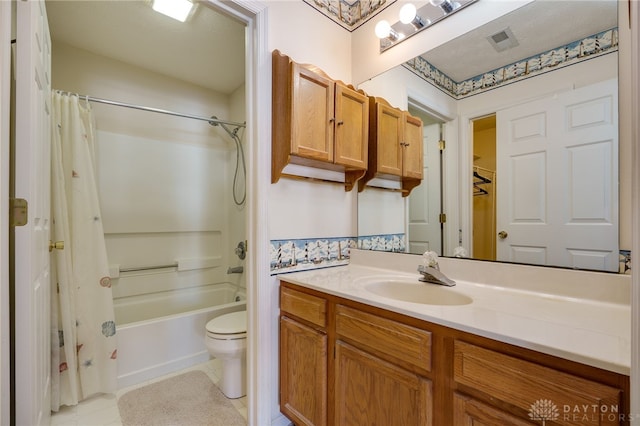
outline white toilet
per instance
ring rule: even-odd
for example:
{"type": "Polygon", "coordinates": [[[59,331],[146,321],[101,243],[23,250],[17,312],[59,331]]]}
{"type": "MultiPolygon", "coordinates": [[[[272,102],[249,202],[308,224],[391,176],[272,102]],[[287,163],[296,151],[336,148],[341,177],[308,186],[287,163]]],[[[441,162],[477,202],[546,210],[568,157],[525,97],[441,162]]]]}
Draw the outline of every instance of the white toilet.
{"type": "Polygon", "coordinates": [[[239,398],[246,395],[246,310],[222,315],[207,322],[205,344],[210,354],[222,361],[222,376],[218,385],[227,398],[239,398]]]}

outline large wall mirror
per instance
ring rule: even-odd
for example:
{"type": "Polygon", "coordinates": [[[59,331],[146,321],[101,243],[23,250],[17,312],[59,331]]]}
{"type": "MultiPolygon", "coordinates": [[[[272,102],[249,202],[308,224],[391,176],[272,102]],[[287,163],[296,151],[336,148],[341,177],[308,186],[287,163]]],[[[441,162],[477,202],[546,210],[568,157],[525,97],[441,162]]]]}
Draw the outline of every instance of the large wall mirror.
{"type": "Polygon", "coordinates": [[[462,253],[478,259],[616,272],[620,269],[620,234],[631,231],[619,223],[619,180],[630,176],[620,176],[618,116],[618,9],[616,1],[550,1],[537,0],[359,85],[369,95],[385,97],[391,104],[422,118],[424,125],[424,180],[407,198],[373,183],[358,194],[358,230],[361,248],[421,253],[431,249],[446,257],[462,253]],[[447,141],[442,152],[440,140],[447,141]]]}

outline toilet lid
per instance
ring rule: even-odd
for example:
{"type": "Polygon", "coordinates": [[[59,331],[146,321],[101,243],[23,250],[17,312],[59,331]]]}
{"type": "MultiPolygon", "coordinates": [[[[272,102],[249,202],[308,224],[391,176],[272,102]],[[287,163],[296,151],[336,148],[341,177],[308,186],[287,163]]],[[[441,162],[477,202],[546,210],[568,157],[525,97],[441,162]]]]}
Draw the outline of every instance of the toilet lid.
{"type": "Polygon", "coordinates": [[[231,334],[246,333],[246,311],[238,311],[217,317],[207,322],[206,327],[207,332],[217,334],[231,334]]]}

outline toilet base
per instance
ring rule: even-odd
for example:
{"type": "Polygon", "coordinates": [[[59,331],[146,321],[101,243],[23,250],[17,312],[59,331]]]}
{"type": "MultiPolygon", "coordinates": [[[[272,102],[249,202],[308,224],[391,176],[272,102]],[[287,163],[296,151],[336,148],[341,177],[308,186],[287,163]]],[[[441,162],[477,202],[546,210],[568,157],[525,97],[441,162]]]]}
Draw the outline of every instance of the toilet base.
{"type": "Polygon", "coordinates": [[[234,399],[242,397],[246,395],[246,363],[243,356],[242,358],[222,359],[222,376],[218,384],[219,388],[226,397],[230,399],[234,399]]]}

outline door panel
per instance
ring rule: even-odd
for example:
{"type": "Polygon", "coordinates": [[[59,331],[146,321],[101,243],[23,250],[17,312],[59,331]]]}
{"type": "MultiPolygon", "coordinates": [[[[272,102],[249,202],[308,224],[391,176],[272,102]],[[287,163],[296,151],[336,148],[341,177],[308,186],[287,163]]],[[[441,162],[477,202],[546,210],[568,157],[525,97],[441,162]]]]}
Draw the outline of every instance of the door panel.
{"type": "Polygon", "coordinates": [[[368,153],[369,110],[369,101],[368,96],[345,87],[340,84],[336,84],[335,99],[335,114],[336,118],[335,131],[335,163],[351,167],[363,169],[367,169],[368,153]]]}
{"type": "Polygon", "coordinates": [[[611,271],[618,271],[618,156],[617,85],[615,79],[585,87],[497,112],[497,232],[505,231],[508,237],[498,240],[498,260],[611,271]]]}
{"type": "Polygon", "coordinates": [[[50,413],[50,273],[48,248],[50,229],[50,106],[51,95],[50,66],[51,45],[44,1],[18,1],[17,6],[17,44],[15,173],[16,177],[15,196],[29,201],[28,225],[15,228],[15,375],[16,424],[36,425],[49,423],[50,413]]]}

